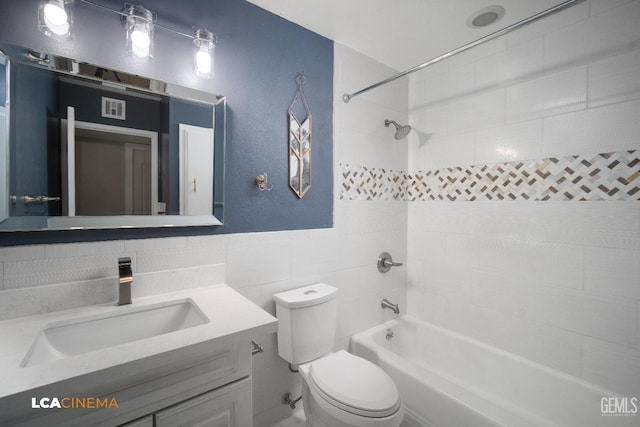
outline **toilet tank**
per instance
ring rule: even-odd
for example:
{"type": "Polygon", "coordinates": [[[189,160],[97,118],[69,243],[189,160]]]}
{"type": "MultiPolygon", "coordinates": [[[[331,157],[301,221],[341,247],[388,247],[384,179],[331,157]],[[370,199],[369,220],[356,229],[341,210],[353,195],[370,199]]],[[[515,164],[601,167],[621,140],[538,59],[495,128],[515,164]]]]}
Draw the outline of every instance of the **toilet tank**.
{"type": "Polygon", "coordinates": [[[336,296],[338,289],[323,283],[312,285],[276,294],[273,297],[276,303],[276,316],[279,321],[278,334],[278,351],[280,356],[292,364],[302,364],[318,358],[331,351],[335,340],[337,313],[337,305],[336,296]]]}

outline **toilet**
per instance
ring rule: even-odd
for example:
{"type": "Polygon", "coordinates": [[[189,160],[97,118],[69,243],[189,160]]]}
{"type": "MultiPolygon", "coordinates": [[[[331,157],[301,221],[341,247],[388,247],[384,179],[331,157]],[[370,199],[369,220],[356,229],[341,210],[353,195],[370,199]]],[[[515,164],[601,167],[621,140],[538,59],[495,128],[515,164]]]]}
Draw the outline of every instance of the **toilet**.
{"type": "Polygon", "coordinates": [[[308,427],[398,427],[402,422],[404,411],[397,388],[392,379],[381,368],[369,361],[342,350],[335,353],[331,351],[334,344],[337,318],[337,288],[321,283],[312,285],[273,295],[276,305],[276,315],[279,321],[278,338],[278,351],[280,356],[291,364],[303,376],[302,397],[308,427]]]}

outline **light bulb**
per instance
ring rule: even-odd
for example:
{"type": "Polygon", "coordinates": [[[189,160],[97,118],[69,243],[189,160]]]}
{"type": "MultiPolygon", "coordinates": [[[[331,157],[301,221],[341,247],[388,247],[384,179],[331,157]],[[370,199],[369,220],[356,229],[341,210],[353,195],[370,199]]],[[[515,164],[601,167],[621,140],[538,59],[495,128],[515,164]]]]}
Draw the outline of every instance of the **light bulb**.
{"type": "Polygon", "coordinates": [[[197,72],[204,75],[207,75],[211,73],[211,56],[205,43],[203,43],[200,47],[196,55],[196,64],[197,72]]]}
{"type": "Polygon", "coordinates": [[[134,55],[140,58],[145,58],[149,56],[150,52],[150,48],[151,40],[149,34],[145,28],[144,24],[136,24],[131,34],[131,48],[134,55]]]}
{"type": "Polygon", "coordinates": [[[70,26],[68,20],[68,16],[63,3],[61,0],[52,0],[45,5],[43,10],[44,14],[44,22],[50,31],[57,35],[65,35],[69,32],[70,26]]]}
{"type": "Polygon", "coordinates": [[[194,46],[195,44],[193,65],[195,74],[199,77],[209,79],[213,78],[214,74],[214,55],[216,38],[214,34],[205,29],[196,29],[194,32],[194,46]]]}
{"type": "Polygon", "coordinates": [[[44,6],[44,10],[45,16],[53,25],[61,26],[67,23],[68,17],[63,5],[61,2],[53,1],[48,3],[44,6]]]}

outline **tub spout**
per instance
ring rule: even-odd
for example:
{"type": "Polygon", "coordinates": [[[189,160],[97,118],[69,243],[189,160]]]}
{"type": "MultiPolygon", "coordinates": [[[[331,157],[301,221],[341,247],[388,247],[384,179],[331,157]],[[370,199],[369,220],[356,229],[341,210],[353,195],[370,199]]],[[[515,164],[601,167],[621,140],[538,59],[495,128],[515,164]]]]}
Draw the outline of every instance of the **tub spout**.
{"type": "Polygon", "coordinates": [[[395,314],[399,314],[400,312],[398,305],[399,304],[394,304],[385,298],[385,299],[382,300],[381,305],[382,308],[387,308],[391,309],[394,313],[395,314]]]}

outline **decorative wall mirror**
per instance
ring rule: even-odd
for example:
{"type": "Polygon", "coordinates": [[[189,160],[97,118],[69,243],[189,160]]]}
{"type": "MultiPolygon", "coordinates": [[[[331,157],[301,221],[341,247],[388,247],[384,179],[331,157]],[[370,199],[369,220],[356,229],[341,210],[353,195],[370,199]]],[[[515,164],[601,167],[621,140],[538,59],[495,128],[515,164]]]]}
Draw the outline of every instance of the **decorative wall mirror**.
{"type": "Polygon", "coordinates": [[[222,224],[225,128],[225,97],[215,95],[62,57],[36,52],[23,47],[0,44],[0,213],[0,231],[207,225],[222,224]]]}
{"type": "Polygon", "coordinates": [[[303,87],[306,82],[306,78],[302,72],[297,75],[296,79],[298,86],[297,91],[288,111],[289,123],[289,186],[300,199],[309,191],[311,185],[311,158],[312,126],[312,116],[303,87]]]}

